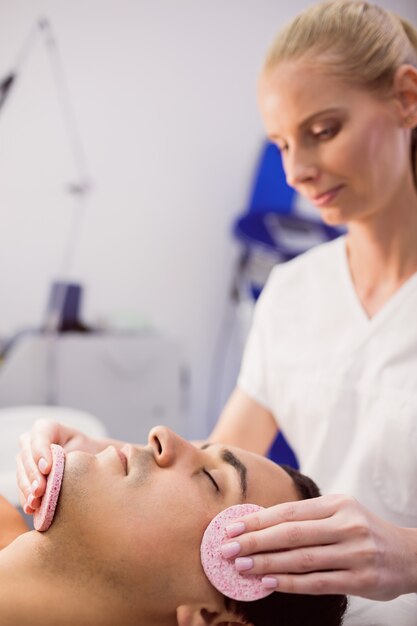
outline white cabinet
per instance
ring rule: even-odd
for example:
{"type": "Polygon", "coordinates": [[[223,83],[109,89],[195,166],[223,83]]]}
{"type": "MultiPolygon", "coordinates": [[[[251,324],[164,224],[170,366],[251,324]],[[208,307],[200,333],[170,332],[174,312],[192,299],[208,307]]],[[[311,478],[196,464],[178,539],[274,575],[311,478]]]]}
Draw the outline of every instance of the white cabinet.
{"type": "Polygon", "coordinates": [[[186,436],[186,421],[183,408],[182,371],[178,347],[174,342],[156,333],[144,332],[138,333],[100,334],[64,333],[50,339],[41,333],[23,337],[12,347],[0,368],[0,407],[53,404],[85,411],[97,417],[104,424],[109,436],[139,443],[146,442],[147,433],[153,425],[164,424],[186,436]]]}

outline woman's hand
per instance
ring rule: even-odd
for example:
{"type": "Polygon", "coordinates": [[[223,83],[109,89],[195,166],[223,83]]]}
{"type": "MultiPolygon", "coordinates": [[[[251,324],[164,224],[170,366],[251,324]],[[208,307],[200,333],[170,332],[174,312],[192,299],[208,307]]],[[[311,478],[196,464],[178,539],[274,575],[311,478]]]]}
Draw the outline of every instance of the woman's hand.
{"type": "Polygon", "coordinates": [[[17,456],[17,479],[19,490],[19,499],[24,512],[32,515],[39,506],[46,487],[46,477],[50,472],[52,459],[50,448],[51,443],[60,444],[66,451],[77,450],[95,453],[104,447],[101,442],[90,438],[77,430],[48,419],[40,419],[35,421],[31,431],[23,433],[20,437],[19,445],[20,450],[17,456]]]}
{"type": "Polygon", "coordinates": [[[227,559],[236,557],[235,566],[242,573],[262,575],[265,587],[288,593],[325,594],[350,594],[378,600],[388,600],[402,594],[417,591],[417,530],[400,528],[379,518],[368,511],[353,498],[341,495],[327,495],[317,498],[281,504],[244,517],[227,527],[228,536],[233,539],[223,545],[222,552],[227,559]]]}

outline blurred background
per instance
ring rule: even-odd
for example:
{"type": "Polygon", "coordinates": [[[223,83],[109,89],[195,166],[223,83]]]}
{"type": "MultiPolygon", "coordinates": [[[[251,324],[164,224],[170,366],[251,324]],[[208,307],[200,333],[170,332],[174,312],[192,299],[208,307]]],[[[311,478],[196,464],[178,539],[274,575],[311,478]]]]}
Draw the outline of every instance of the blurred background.
{"type": "MultiPolygon", "coordinates": [[[[280,26],[310,3],[303,0],[174,0],[0,0],[0,79],[15,78],[0,110],[0,347],[0,406],[60,405],[88,412],[103,420],[109,434],[141,441],[152,423],[167,423],[189,438],[207,436],[235,382],[254,300],[239,296],[239,270],[242,266],[242,243],[232,234],[237,218],[248,210],[257,166],[265,138],[256,103],[257,76],[266,50],[280,26]],[[80,287],[74,294],[76,313],[65,334],[55,322],[50,333],[44,333],[57,280],[80,287]]],[[[379,3],[417,23],[416,0],[384,0],[379,3]]]]}

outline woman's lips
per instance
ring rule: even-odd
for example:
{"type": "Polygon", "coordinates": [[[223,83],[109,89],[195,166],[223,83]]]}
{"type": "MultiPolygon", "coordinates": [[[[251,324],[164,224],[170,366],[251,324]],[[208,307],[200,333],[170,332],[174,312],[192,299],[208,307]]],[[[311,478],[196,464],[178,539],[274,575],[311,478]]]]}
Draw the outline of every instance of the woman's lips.
{"type": "Polygon", "coordinates": [[[311,201],[317,206],[324,206],[331,203],[337,195],[344,185],[340,185],[333,188],[323,193],[311,198],[311,201]]]}

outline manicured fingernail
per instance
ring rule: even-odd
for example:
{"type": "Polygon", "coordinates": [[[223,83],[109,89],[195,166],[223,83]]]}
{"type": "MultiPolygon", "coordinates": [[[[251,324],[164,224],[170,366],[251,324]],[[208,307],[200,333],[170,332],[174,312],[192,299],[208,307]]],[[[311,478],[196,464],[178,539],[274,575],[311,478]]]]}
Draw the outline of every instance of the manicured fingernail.
{"type": "Polygon", "coordinates": [[[245,524],[242,522],[238,522],[231,524],[226,527],[226,532],[229,537],[232,538],[241,534],[245,531],[245,524]]]}
{"type": "Polygon", "coordinates": [[[263,586],[267,589],[274,589],[278,587],[278,580],[275,578],[267,576],[264,576],[261,581],[263,586]]]}
{"type": "Polygon", "coordinates": [[[235,567],[238,572],[240,572],[248,570],[252,568],[254,563],[252,558],[248,557],[240,557],[235,560],[235,567]]]}
{"type": "Polygon", "coordinates": [[[230,542],[232,543],[227,543],[222,545],[221,548],[221,552],[223,557],[226,558],[230,558],[237,555],[240,551],[241,547],[239,543],[237,542],[230,542]]]}
{"type": "Polygon", "coordinates": [[[48,465],[47,466],[47,461],[43,458],[41,458],[38,463],[38,466],[41,472],[44,473],[46,472],[48,465]]]}
{"type": "Polygon", "coordinates": [[[32,494],[30,494],[27,499],[27,502],[30,507],[32,507],[32,505],[35,499],[35,496],[32,494]]]}
{"type": "Polygon", "coordinates": [[[31,485],[31,490],[33,494],[34,494],[39,485],[38,481],[36,480],[34,480],[31,485]]]}
{"type": "Polygon", "coordinates": [[[32,510],[31,509],[27,503],[25,503],[25,505],[23,507],[23,511],[27,514],[31,514],[32,510]]]}

